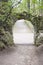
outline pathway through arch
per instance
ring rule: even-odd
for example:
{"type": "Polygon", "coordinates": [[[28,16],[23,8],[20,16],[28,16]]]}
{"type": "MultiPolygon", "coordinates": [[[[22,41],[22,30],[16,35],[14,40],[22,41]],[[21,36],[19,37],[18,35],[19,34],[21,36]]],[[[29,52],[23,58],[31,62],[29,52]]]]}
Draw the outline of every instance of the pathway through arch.
{"type": "Polygon", "coordinates": [[[15,44],[33,44],[34,42],[34,35],[33,31],[34,31],[32,24],[29,22],[29,28],[28,25],[24,22],[27,20],[22,19],[17,21],[16,21],[15,25],[13,27],[13,39],[15,44]]]}
{"type": "MultiPolygon", "coordinates": [[[[0,65],[43,65],[43,45],[42,46],[37,47],[33,45],[15,45],[15,47],[13,46],[9,48],[9,47],[2,51],[0,51],[0,65]]],[[[24,22],[21,22],[21,20],[16,23],[15,23],[15,28],[16,28],[16,25],[18,25],[19,24],[20,25],[20,24],[23,24],[20,27],[23,25],[23,27],[26,27],[25,29],[27,30],[24,30],[20,32],[20,30],[17,32],[17,30],[15,29],[15,30],[13,30],[13,32],[14,34],[17,34],[22,32],[24,34],[24,32],[27,33],[28,31],[27,25],[24,22]],[[24,26],[24,24],[26,25],[24,26]],[[21,22],[21,23],[20,22],[21,22]],[[27,29],[26,28],[27,28],[27,29]],[[15,30],[16,30],[16,31],[15,30]],[[24,31],[24,32],[23,32],[24,31]],[[25,31],[26,31],[26,32],[25,31]]],[[[25,39],[25,38],[23,38],[23,35],[22,35],[22,38],[21,38],[21,36],[20,37],[18,37],[18,40],[16,39],[16,41],[15,41],[15,38],[14,38],[14,40],[16,44],[16,41],[18,42],[18,40],[20,40],[20,39],[25,39]]],[[[16,35],[13,36],[15,37],[16,35]]],[[[19,26],[17,26],[18,28],[19,26]]],[[[25,42],[25,40],[23,40],[25,42]]],[[[26,36],[27,34],[25,35],[26,36]]],[[[20,29],[22,29],[20,28],[20,29]]],[[[31,32],[31,31],[30,32],[31,32]]],[[[29,39],[28,39],[29,40],[29,39]]],[[[22,41],[21,41],[22,42],[22,41]]],[[[27,42],[26,42],[27,43],[27,42]]],[[[29,42],[28,42],[29,43],[29,42]]],[[[23,44],[23,43],[22,43],[23,44]]]]}

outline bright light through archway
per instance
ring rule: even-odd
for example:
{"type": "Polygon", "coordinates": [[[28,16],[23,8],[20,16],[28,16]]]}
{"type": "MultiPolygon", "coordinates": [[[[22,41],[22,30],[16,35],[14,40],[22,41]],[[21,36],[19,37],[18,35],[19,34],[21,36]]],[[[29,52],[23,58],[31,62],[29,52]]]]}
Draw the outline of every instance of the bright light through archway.
{"type": "Polygon", "coordinates": [[[29,22],[28,26],[25,22],[26,20],[23,19],[21,20],[16,21],[15,25],[13,27],[13,39],[15,44],[34,44],[34,28],[32,24],[28,21],[26,22],[29,22]]]}

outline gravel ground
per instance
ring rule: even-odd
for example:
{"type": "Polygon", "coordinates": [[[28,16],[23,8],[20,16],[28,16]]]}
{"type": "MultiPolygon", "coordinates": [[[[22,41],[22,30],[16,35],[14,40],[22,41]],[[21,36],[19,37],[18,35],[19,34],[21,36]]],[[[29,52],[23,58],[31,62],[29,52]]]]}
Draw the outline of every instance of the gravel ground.
{"type": "Polygon", "coordinates": [[[17,46],[10,48],[5,49],[7,50],[0,51],[0,65],[43,65],[43,46],[37,47],[36,47],[33,45],[15,45],[17,46]]]}

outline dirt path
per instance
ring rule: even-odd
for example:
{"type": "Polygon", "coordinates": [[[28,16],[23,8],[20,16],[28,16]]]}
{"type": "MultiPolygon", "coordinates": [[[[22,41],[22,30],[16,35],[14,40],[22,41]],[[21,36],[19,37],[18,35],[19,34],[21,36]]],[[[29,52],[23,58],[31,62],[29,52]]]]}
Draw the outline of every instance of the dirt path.
{"type": "Polygon", "coordinates": [[[43,65],[43,46],[37,47],[30,45],[16,45],[15,47],[1,51],[0,52],[0,65],[43,65]]]}

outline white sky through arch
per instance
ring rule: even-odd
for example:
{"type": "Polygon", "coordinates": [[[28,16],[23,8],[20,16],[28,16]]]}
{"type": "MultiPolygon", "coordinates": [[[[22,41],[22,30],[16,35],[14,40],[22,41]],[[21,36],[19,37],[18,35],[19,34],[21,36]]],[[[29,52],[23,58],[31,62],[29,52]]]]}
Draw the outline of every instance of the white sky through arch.
{"type": "Polygon", "coordinates": [[[34,42],[34,33],[32,31],[33,27],[32,29],[30,28],[31,26],[29,28],[25,22],[25,20],[21,19],[23,20],[20,20],[16,21],[15,25],[13,27],[13,39],[15,44],[33,44],[34,42]]]}

